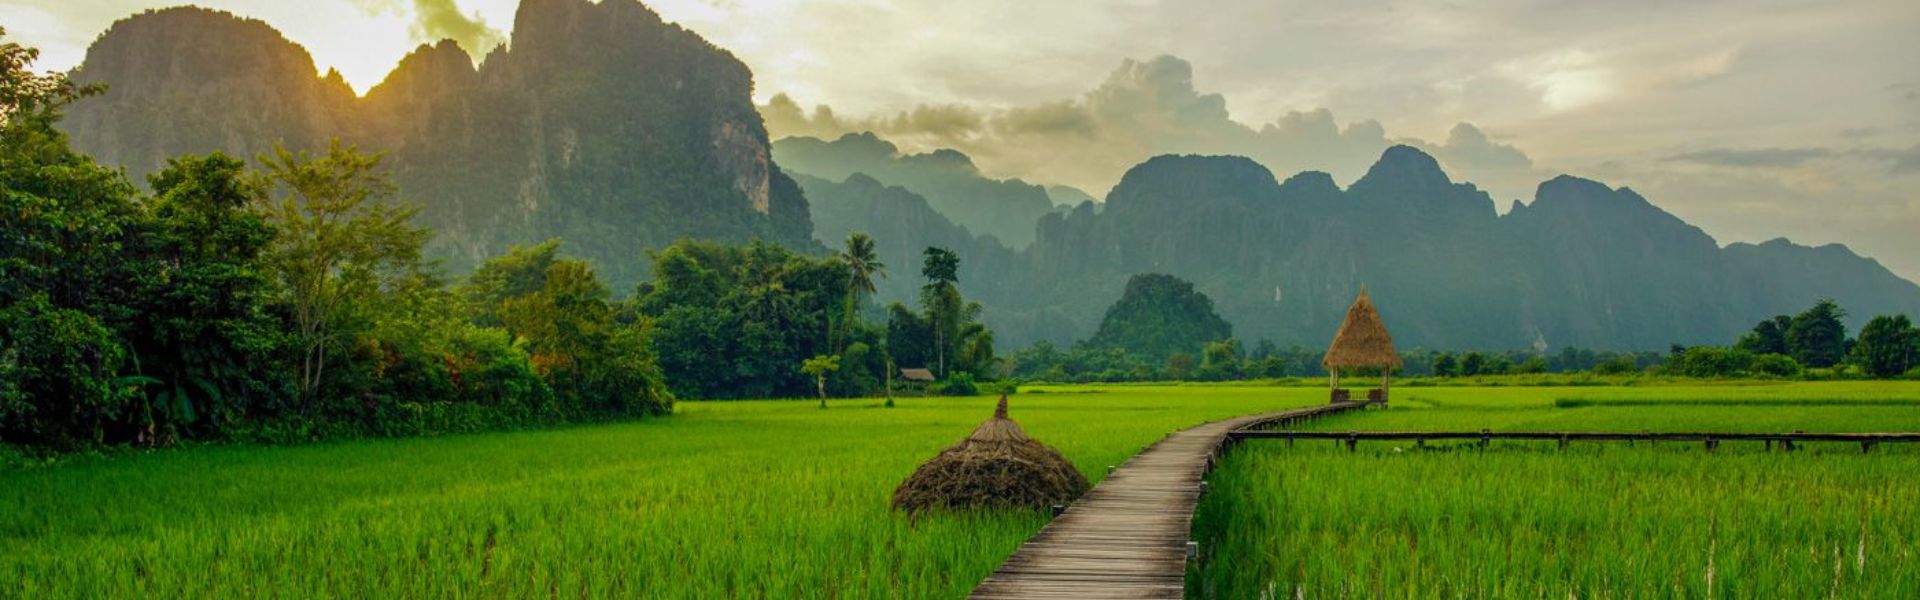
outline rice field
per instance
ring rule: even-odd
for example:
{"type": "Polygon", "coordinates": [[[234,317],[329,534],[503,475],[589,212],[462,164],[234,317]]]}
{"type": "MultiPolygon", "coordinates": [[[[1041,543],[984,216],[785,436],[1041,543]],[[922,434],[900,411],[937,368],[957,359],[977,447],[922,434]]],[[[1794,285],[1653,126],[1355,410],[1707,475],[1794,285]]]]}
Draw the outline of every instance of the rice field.
{"type": "MultiPolygon", "coordinates": [[[[891,491],[914,467],[991,415],[993,398],[903,399],[891,410],[871,400],[835,401],[822,411],[811,400],[681,404],[672,418],[541,431],[366,441],[283,448],[205,447],[70,460],[52,465],[0,471],[0,598],[194,597],[368,598],[372,597],[959,598],[1045,522],[1046,515],[1025,511],[938,515],[913,522],[888,510],[891,491]]],[[[1323,391],[1266,387],[1119,387],[1030,390],[1012,399],[1012,415],[1029,433],[1060,448],[1092,480],[1170,430],[1218,418],[1319,402],[1323,391]]]]}
{"type": "MultiPolygon", "coordinates": [[[[672,418],[548,430],[280,447],[211,446],[69,458],[49,464],[0,467],[0,597],[361,597],[960,598],[1047,520],[1043,513],[1012,511],[930,515],[914,522],[887,509],[891,489],[917,465],[991,414],[992,397],[907,399],[889,410],[874,400],[840,400],[821,411],[811,401],[683,402],[672,418]]],[[[1509,596],[1734,596],[1781,588],[1786,596],[1919,597],[1915,533],[1920,530],[1920,449],[1819,449],[1784,456],[1729,444],[1710,456],[1690,447],[1577,446],[1565,452],[1498,444],[1490,451],[1393,452],[1390,444],[1362,445],[1358,454],[1310,443],[1286,452],[1278,443],[1254,442],[1227,457],[1195,524],[1206,553],[1190,595],[1214,597],[1509,596]]],[[[1920,430],[1920,384],[1396,387],[1394,410],[1330,418],[1313,426],[1332,429],[1579,428],[1637,430],[1649,428],[1888,430],[1920,430]]],[[[1092,480],[1168,431],[1218,418],[1325,402],[1325,390],[1311,385],[1040,386],[1013,397],[1012,414],[1029,433],[1059,448],[1092,480]]]]}
{"type": "MultiPolygon", "coordinates": [[[[1189,598],[1384,597],[1525,598],[1667,597],[1742,598],[1920,598],[1920,446],[1889,443],[1863,455],[1856,444],[1807,444],[1797,453],[1768,452],[1758,443],[1727,442],[1710,454],[1698,444],[1577,443],[1562,451],[1552,442],[1496,442],[1483,452],[1470,443],[1434,444],[1422,451],[1405,442],[1362,442],[1355,453],[1331,442],[1301,442],[1290,449],[1275,439],[1243,444],[1214,471],[1194,525],[1204,555],[1189,578],[1189,598]]],[[[1568,388],[1396,388],[1393,410],[1341,415],[1305,425],[1310,430],[1681,431],[1920,431],[1920,385],[1909,383],[1791,383],[1752,385],[1568,388]]]]}

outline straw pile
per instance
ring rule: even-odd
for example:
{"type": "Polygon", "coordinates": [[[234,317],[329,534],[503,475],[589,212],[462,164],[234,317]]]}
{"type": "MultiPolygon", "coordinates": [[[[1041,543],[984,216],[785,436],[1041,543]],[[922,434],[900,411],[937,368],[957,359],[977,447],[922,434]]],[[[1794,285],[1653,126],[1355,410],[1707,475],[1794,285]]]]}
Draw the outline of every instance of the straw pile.
{"type": "Polygon", "coordinates": [[[919,467],[895,490],[892,504],[895,509],[913,513],[931,509],[994,508],[1017,507],[1043,508],[1070,503],[1088,488],[1088,481],[1057,450],[1027,436],[1017,423],[1007,417],[1007,398],[1003,393],[993,417],[981,424],[964,440],[943,450],[936,456],[919,467]]]}

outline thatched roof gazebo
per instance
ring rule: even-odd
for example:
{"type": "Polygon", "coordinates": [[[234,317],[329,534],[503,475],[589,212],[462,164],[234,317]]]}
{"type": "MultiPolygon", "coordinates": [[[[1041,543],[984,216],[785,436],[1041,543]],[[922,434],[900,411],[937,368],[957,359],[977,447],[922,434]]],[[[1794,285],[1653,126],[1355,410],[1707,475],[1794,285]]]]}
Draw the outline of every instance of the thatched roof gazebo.
{"type": "Polygon", "coordinates": [[[1391,371],[1404,366],[1394,347],[1391,338],[1366,290],[1362,287],[1321,363],[1329,371],[1333,403],[1349,400],[1348,394],[1339,385],[1341,368],[1369,367],[1381,369],[1382,383],[1380,388],[1369,392],[1368,399],[1383,405],[1387,403],[1391,371]]]}
{"type": "Polygon", "coordinates": [[[1007,416],[1007,397],[1003,393],[993,416],[981,424],[967,437],[918,467],[894,492],[892,506],[910,514],[929,509],[957,509],[979,507],[1018,507],[1041,508],[1069,503],[1085,492],[1089,485],[1085,477],[1055,449],[1028,436],[1021,427],[1007,416]]]}

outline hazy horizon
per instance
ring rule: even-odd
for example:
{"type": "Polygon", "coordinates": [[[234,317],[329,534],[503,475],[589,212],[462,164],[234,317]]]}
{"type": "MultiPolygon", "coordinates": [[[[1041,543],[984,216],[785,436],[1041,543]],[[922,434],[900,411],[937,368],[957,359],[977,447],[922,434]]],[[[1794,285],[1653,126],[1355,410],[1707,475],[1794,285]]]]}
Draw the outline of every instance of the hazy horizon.
{"type": "MultiPolygon", "coordinates": [[[[1282,178],[1301,170],[1322,170],[1349,184],[1391,143],[1408,143],[1438,156],[1452,176],[1486,188],[1503,211],[1515,199],[1531,201],[1533,186],[1561,172],[1632,188],[1726,244],[1786,237],[1805,245],[1843,243],[1913,281],[1920,276],[1920,160],[1920,15],[1920,6],[1893,1],[1708,3],[1667,6],[1657,21],[1625,5],[1495,3],[1469,7],[1431,7],[1381,3],[1290,6],[1241,1],[1198,12],[1161,2],[980,6],[840,1],[721,2],[690,0],[645,3],[738,56],[755,71],[757,101],[775,137],[872,130],[910,152],[950,146],[970,154],[987,175],[1073,185],[1101,197],[1127,167],[1158,153],[1217,153],[1253,156],[1282,178]]],[[[215,0],[194,3],[264,20],[313,54],[320,72],[335,68],[362,93],[420,43],[452,37],[476,55],[509,37],[518,0],[335,0],[294,5],[257,0],[215,0]]],[[[181,4],[143,0],[0,1],[0,21],[16,41],[43,49],[42,70],[76,67],[90,42],[116,20],[149,8],[181,4]]]]}

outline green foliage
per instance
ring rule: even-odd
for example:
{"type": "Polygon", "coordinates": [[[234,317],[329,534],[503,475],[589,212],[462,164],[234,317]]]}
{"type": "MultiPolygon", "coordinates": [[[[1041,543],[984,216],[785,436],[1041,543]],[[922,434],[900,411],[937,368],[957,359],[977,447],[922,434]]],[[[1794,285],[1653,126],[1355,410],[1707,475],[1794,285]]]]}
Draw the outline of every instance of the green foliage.
{"type": "Polygon", "coordinates": [[[1206,343],[1232,338],[1232,326],[1214,313],[1212,300],[1194,289],[1191,283],[1169,275],[1157,274],[1133,275],[1122,295],[1108,310],[1099,330],[1087,343],[1094,347],[1119,348],[1141,355],[1150,361],[1162,361],[1173,354],[1202,352],[1206,343]]]}
{"type": "Polygon", "coordinates": [[[53,126],[60,106],[89,89],[24,73],[26,52],[11,44],[0,49],[5,120],[0,132],[0,268],[0,440],[69,450],[99,444],[167,445],[183,439],[236,438],[283,442],[352,435],[404,435],[668,412],[672,404],[648,345],[645,322],[614,302],[583,262],[555,259],[553,244],[505,257],[456,294],[429,275],[420,253],[429,232],[411,226],[412,210],[390,200],[394,189],[379,159],[336,144],[320,157],[280,150],[261,159],[266,172],[254,174],[242,161],[220,154],[174,158],[147,178],[153,194],[143,198],[123,177],[72,151],[53,126]]]}
{"type": "Polygon", "coordinates": [[[1635,372],[1639,370],[1632,357],[1627,355],[1620,355],[1600,363],[1591,369],[1596,375],[1620,375],[1635,372]]]}
{"type": "Polygon", "coordinates": [[[1883,316],[1872,318],[1862,330],[1852,352],[1853,361],[1861,365],[1870,376],[1884,378],[1896,376],[1920,365],[1920,330],[1915,329],[1910,319],[1905,315],[1883,316]]]}
{"type": "Polygon", "coordinates": [[[1780,315],[1757,323],[1751,332],[1741,337],[1735,345],[1754,354],[1790,354],[1787,336],[1794,318],[1784,315],[1780,315]]]}
{"type": "Polygon", "coordinates": [[[1803,370],[1802,366],[1788,355],[1770,353],[1755,356],[1751,364],[1752,372],[1755,374],[1776,377],[1794,377],[1800,375],[1803,370]]]}
{"type": "Polygon", "coordinates": [[[1785,333],[1789,354],[1802,364],[1809,367],[1822,368],[1830,367],[1840,362],[1846,355],[1846,329],[1842,322],[1847,313],[1830,299],[1822,299],[1813,307],[1793,317],[1785,333]]]}
{"type": "Polygon", "coordinates": [[[826,408],[826,379],[829,374],[836,372],[840,369],[840,355],[822,355],[806,359],[800,367],[801,372],[816,379],[818,395],[821,401],[820,408],[826,408]]]}
{"type": "Polygon", "coordinates": [[[272,308],[277,296],[265,256],[277,232],[247,205],[262,192],[242,161],[217,153],[203,157],[187,157],[171,160],[166,168],[148,177],[155,196],[150,203],[154,232],[143,239],[155,267],[143,273],[140,317],[130,334],[142,373],[156,379],[143,419],[147,438],[209,437],[247,418],[258,407],[278,407],[292,394],[286,383],[292,374],[278,360],[288,341],[272,308]]]}
{"type": "Polygon", "coordinates": [[[391,201],[396,189],[388,173],[380,168],[381,156],[363,154],[336,141],[322,157],[280,148],[260,159],[273,189],[273,196],[263,196],[256,204],[277,232],[269,257],[290,310],[294,341],[299,347],[298,388],[304,413],[314,414],[331,358],[345,352],[376,318],[385,297],[414,282],[422,271],[421,250],[430,233],[409,223],[417,210],[391,201]]]}
{"type": "Polygon", "coordinates": [[[1201,354],[1201,363],[1195,375],[1198,379],[1209,381],[1226,381],[1241,378],[1241,351],[1238,341],[1233,339],[1206,342],[1201,354]]]}
{"type": "Polygon", "coordinates": [[[863,295],[870,296],[877,292],[875,278],[885,278],[885,264],[878,257],[875,241],[864,233],[857,232],[849,235],[839,257],[847,266],[849,277],[845,312],[842,317],[840,329],[841,343],[836,348],[842,347],[858,321],[857,306],[863,295]]]}
{"type": "Polygon", "coordinates": [[[842,257],[818,259],[797,255],[778,246],[761,243],[739,246],[684,240],[652,254],[656,279],[641,286],[635,304],[655,325],[655,344],[665,376],[677,396],[691,398],[803,397],[817,395],[822,382],[795,369],[810,357],[843,354],[843,371],[825,380],[828,395],[850,395],[870,392],[884,376],[884,357],[872,349],[880,346],[879,333],[852,320],[835,320],[834,315],[845,314],[854,272],[842,257]],[[857,357],[851,350],[856,343],[867,348],[857,357]],[[841,353],[833,352],[835,343],[843,344],[841,353]]]}
{"type": "Polygon", "coordinates": [[[973,396],[979,394],[979,388],[972,373],[963,371],[956,371],[949,377],[931,384],[928,389],[930,394],[944,396],[973,396]]]}

